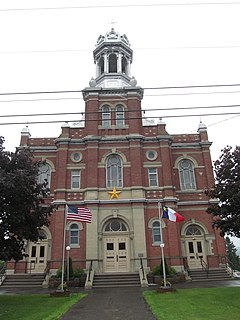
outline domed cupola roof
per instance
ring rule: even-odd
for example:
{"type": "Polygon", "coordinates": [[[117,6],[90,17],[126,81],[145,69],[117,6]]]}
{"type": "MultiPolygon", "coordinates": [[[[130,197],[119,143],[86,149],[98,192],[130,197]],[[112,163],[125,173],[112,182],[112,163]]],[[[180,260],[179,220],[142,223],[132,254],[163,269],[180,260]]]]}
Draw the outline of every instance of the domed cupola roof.
{"type": "Polygon", "coordinates": [[[126,35],[125,34],[121,36],[120,37],[120,33],[114,30],[114,28],[112,28],[111,31],[107,32],[105,36],[100,35],[98,38],[96,45],[96,47],[100,45],[104,42],[122,42],[126,45],[130,47],[130,44],[128,39],[126,35]]]}
{"type": "Polygon", "coordinates": [[[91,80],[94,80],[95,82],[91,81],[91,86],[106,88],[122,88],[128,86],[136,86],[136,80],[132,81],[131,72],[131,67],[133,52],[130,46],[129,40],[126,35],[120,35],[120,33],[116,31],[113,28],[103,36],[101,35],[98,37],[95,50],[93,51],[94,61],[96,65],[96,78],[91,80]]]}

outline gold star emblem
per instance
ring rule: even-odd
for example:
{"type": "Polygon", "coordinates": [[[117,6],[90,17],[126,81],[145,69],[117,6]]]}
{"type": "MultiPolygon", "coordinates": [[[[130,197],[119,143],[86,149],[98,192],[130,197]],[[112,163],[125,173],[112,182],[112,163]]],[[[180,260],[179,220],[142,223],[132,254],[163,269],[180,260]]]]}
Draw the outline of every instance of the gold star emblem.
{"type": "Polygon", "coordinates": [[[119,197],[119,193],[120,195],[121,191],[117,191],[115,186],[113,189],[113,191],[109,192],[108,192],[111,196],[110,200],[114,199],[114,198],[118,199],[119,197]]]}

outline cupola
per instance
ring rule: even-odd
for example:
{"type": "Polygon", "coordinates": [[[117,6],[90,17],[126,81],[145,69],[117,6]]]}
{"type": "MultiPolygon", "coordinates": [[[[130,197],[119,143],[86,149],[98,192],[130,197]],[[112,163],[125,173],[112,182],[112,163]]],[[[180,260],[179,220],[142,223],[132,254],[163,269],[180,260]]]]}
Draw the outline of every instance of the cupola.
{"type": "Polygon", "coordinates": [[[111,31],[106,33],[105,36],[100,35],[97,41],[95,50],[93,51],[94,61],[96,65],[96,78],[91,80],[90,86],[106,88],[122,88],[128,86],[136,86],[136,82],[135,78],[131,77],[131,67],[133,52],[130,46],[129,40],[125,34],[121,36],[121,35],[112,28],[111,31]]]}

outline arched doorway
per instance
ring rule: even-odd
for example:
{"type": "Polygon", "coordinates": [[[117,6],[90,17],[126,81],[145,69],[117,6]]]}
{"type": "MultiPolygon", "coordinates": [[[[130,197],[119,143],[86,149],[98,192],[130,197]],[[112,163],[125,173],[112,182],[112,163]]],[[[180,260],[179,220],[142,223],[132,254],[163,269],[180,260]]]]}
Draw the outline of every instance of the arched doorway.
{"type": "Polygon", "coordinates": [[[130,254],[129,249],[130,251],[129,240],[129,232],[127,227],[124,221],[118,218],[112,218],[106,222],[103,232],[103,272],[128,272],[130,267],[130,254]]]}
{"type": "Polygon", "coordinates": [[[198,268],[202,268],[202,263],[207,262],[206,255],[206,245],[204,235],[204,233],[201,227],[197,225],[191,225],[186,228],[185,233],[186,255],[187,255],[188,265],[190,269],[198,268]]]}
{"type": "Polygon", "coordinates": [[[28,272],[31,273],[43,273],[45,269],[47,264],[48,250],[48,239],[47,234],[44,230],[40,230],[39,233],[39,241],[37,242],[29,242],[28,249],[29,256],[28,259],[28,272]]]}

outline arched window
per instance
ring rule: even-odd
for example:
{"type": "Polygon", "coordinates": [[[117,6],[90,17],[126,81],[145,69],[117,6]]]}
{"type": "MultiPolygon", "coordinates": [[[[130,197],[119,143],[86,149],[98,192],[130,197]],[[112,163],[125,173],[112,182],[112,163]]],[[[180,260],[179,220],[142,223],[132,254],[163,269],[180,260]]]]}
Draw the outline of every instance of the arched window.
{"type": "Polygon", "coordinates": [[[108,106],[103,106],[102,111],[102,127],[105,128],[110,128],[111,126],[111,114],[110,107],[108,106]]]}
{"type": "Polygon", "coordinates": [[[161,241],[160,226],[160,222],[158,221],[154,221],[152,224],[152,237],[153,243],[160,243],[161,241]]]}
{"type": "Polygon", "coordinates": [[[110,54],[109,57],[109,73],[116,73],[117,71],[117,58],[115,54],[110,54]]]}
{"type": "Polygon", "coordinates": [[[41,164],[39,167],[39,172],[38,176],[37,181],[39,184],[42,184],[47,182],[47,187],[50,188],[51,171],[51,166],[49,164],[45,163],[46,164],[41,164]]]}
{"type": "Polygon", "coordinates": [[[123,128],[124,126],[124,107],[120,105],[119,104],[116,108],[116,127],[119,128],[123,128]]]}
{"type": "Polygon", "coordinates": [[[122,57],[122,72],[123,74],[127,74],[127,69],[126,71],[127,63],[126,58],[124,57],[122,57]]]}
{"type": "Polygon", "coordinates": [[[79,228],[78,224],[74,223],[73,222],[70,226],[69,231],[69,244],[74,246],[79,245],[79,228]]]}
{"type": "Polygon", "coordinates": [[[105,231],[108,232],[114,232],[127,231],[126,225],[119,219],[111,219],[107,224],[105,228],[105,231]]]}
{"type": "Polygon", "coordinates": [[[123,185],[122,177],[123,177],[122,159],[118,155],[114,154],[107,158],[106,165],[106,183],[107,187],[112,187],[110,188],[117,187],[122,187],[123,185]]]}
{"type": "Polygon", "coordinates": [[[103,74],[104,72],[104,59],[102,56],[99,61],[99,66],[100,74],[103,74]]]}
{"type": "Polygon", "coordinates": [[[185,159],[180,161],[179,166],[180,183],[181,187],[182,190],[195,189],[196,189],[195,179],[194,168],[193,162],[187,159],[185,159]]]}
{"type": "Polygon", "coordinates": [[[187,235],[185,236],[192,236],[190,237],[197,236],[201,236],[202,234],[202,233],[199,227],[195,225],[193,225],[189,226],[186,230],[185,234],[187,235]]]}

